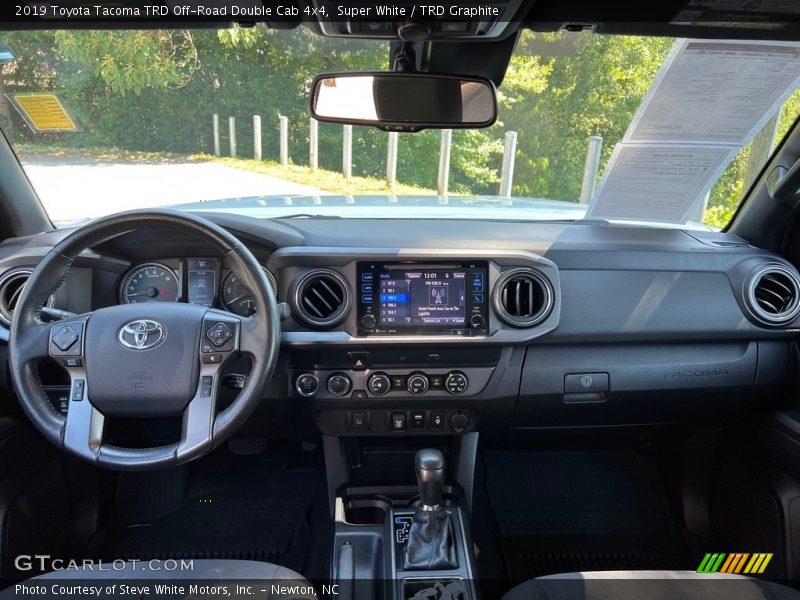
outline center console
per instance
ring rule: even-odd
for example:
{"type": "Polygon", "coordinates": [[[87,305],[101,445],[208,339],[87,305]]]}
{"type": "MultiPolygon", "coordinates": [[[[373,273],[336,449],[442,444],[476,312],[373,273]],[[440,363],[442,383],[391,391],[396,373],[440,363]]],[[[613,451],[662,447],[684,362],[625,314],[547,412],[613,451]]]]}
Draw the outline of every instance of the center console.
{"type": "Polygon", "coordinates": [[[445,458],[438,449],[422,449],[415,454],[416,488],[384,487],[379,492],[353,486],[344,487],[336,497],[334,556],[331,580],[338,585],[338,597],[363,599],[382,598],[389,600],[445,599],[476,600],[472,542],[469,531],[469,515],[463,491],[457,484],[447,485],[445,458]]]}

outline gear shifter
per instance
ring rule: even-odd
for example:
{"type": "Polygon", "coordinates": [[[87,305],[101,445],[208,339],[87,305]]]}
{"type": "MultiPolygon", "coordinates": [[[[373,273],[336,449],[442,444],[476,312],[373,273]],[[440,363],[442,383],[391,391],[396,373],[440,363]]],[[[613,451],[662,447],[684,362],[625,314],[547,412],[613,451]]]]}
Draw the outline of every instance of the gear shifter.
{"type": "Polygon", "coordinates": [[[433,511],[440,508],[445,476],[445,460],[443,455],[440,451],[432,449],[424,449],[417,452],[415,456],[415,467],[420,499],[420,507],[425,511],[433,511]]]}
{"type": "Polygon", "coordinates": [[[424,449],[417,452],[415,459],[416,474],[419,490],[420,502],[413,518],[403,559],[403,570],[431,570],[456,568],[457,564],[451,520],[442,503],[445,469],[445,459],[440,451],[433,449],[424,449]]]}

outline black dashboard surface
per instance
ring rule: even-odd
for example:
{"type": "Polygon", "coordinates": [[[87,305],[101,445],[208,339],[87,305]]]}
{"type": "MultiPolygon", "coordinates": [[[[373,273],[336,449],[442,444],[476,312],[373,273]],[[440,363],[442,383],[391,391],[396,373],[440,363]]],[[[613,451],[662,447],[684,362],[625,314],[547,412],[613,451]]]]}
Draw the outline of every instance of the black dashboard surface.
{"type": "MultiPolygon", "coordinates": [[[[451,257],[467,251],[473,258],[496,251],[523,251],[551,260],[559,270],[562,304],[558,326],[543,341],[550,343],[597,340],[620,341],[624,339],[693,339],[786,337],[788,330],[759,327],[745,317],[731,273],[748,260],[780,261],[779,257],[751,246],[738,237],[721,233],[590,223],[532,222],[298,218],[273,221],[213,213],[198,213],[228,228],[242,239],[268,267],[274,250],[326,256],[351,249],[367,254],[371,251],[401,254],[412,249],[424,249],[435,255],[438,248],[451,257]]],[[[135,262],[161,257],[202,256],[208,249],[196,241],[163,235],[155,238],[144,232],[136,232],[112,242],[83,258],[81,265],[119,273],[135,262]]],[[[0,273],[13,267],[33,267],[49,248],[70,231],[66,229],[0,243],[0,273]]]]}

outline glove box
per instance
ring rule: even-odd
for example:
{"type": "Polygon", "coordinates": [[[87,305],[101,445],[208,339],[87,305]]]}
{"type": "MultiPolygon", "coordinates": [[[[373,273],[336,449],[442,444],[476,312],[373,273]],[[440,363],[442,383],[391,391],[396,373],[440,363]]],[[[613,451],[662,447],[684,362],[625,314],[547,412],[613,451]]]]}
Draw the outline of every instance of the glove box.
{"type": "Polygon", "coordinates": [[[777,400],[787,381],[789,360],[789,343],[781,341],[717,342],[713,343],[621,344],[546,346],[528,346],[525,359],[518,402],[512,424],[519,428],[607,426],[680,422],[692,420],[722,420],[742,413],[751,399],[766,402],[777,400]]]}

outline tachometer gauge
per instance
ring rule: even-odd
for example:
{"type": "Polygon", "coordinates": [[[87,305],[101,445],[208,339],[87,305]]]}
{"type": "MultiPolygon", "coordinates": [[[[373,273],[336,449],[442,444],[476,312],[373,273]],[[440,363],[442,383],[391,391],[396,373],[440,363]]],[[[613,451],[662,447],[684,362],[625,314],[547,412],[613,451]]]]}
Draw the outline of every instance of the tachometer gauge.
{"type": "Polygon", "coordinates": [[[149,302],[177,302],[179,295],[179,284],[178,279],[174,271],[165,265],[158,263],[146,263],[138,266],[129,271],[124,278],[120,287],[120,301],[125,304],[149,302]]]}
{"type": "MultiPolygon", "coordinates": [[[[227,274],[223,280],[222,289],[222,302],[224,307],[231,312],[241,316],[251,316],[256,312],[257,308],[255,301],[246,289],[241,284],[235,274],[232,271],[227,274]]],[[[264,271],[274,292],[277,294],[277,282],[273,274],[265,268],[264,271]]]]}

